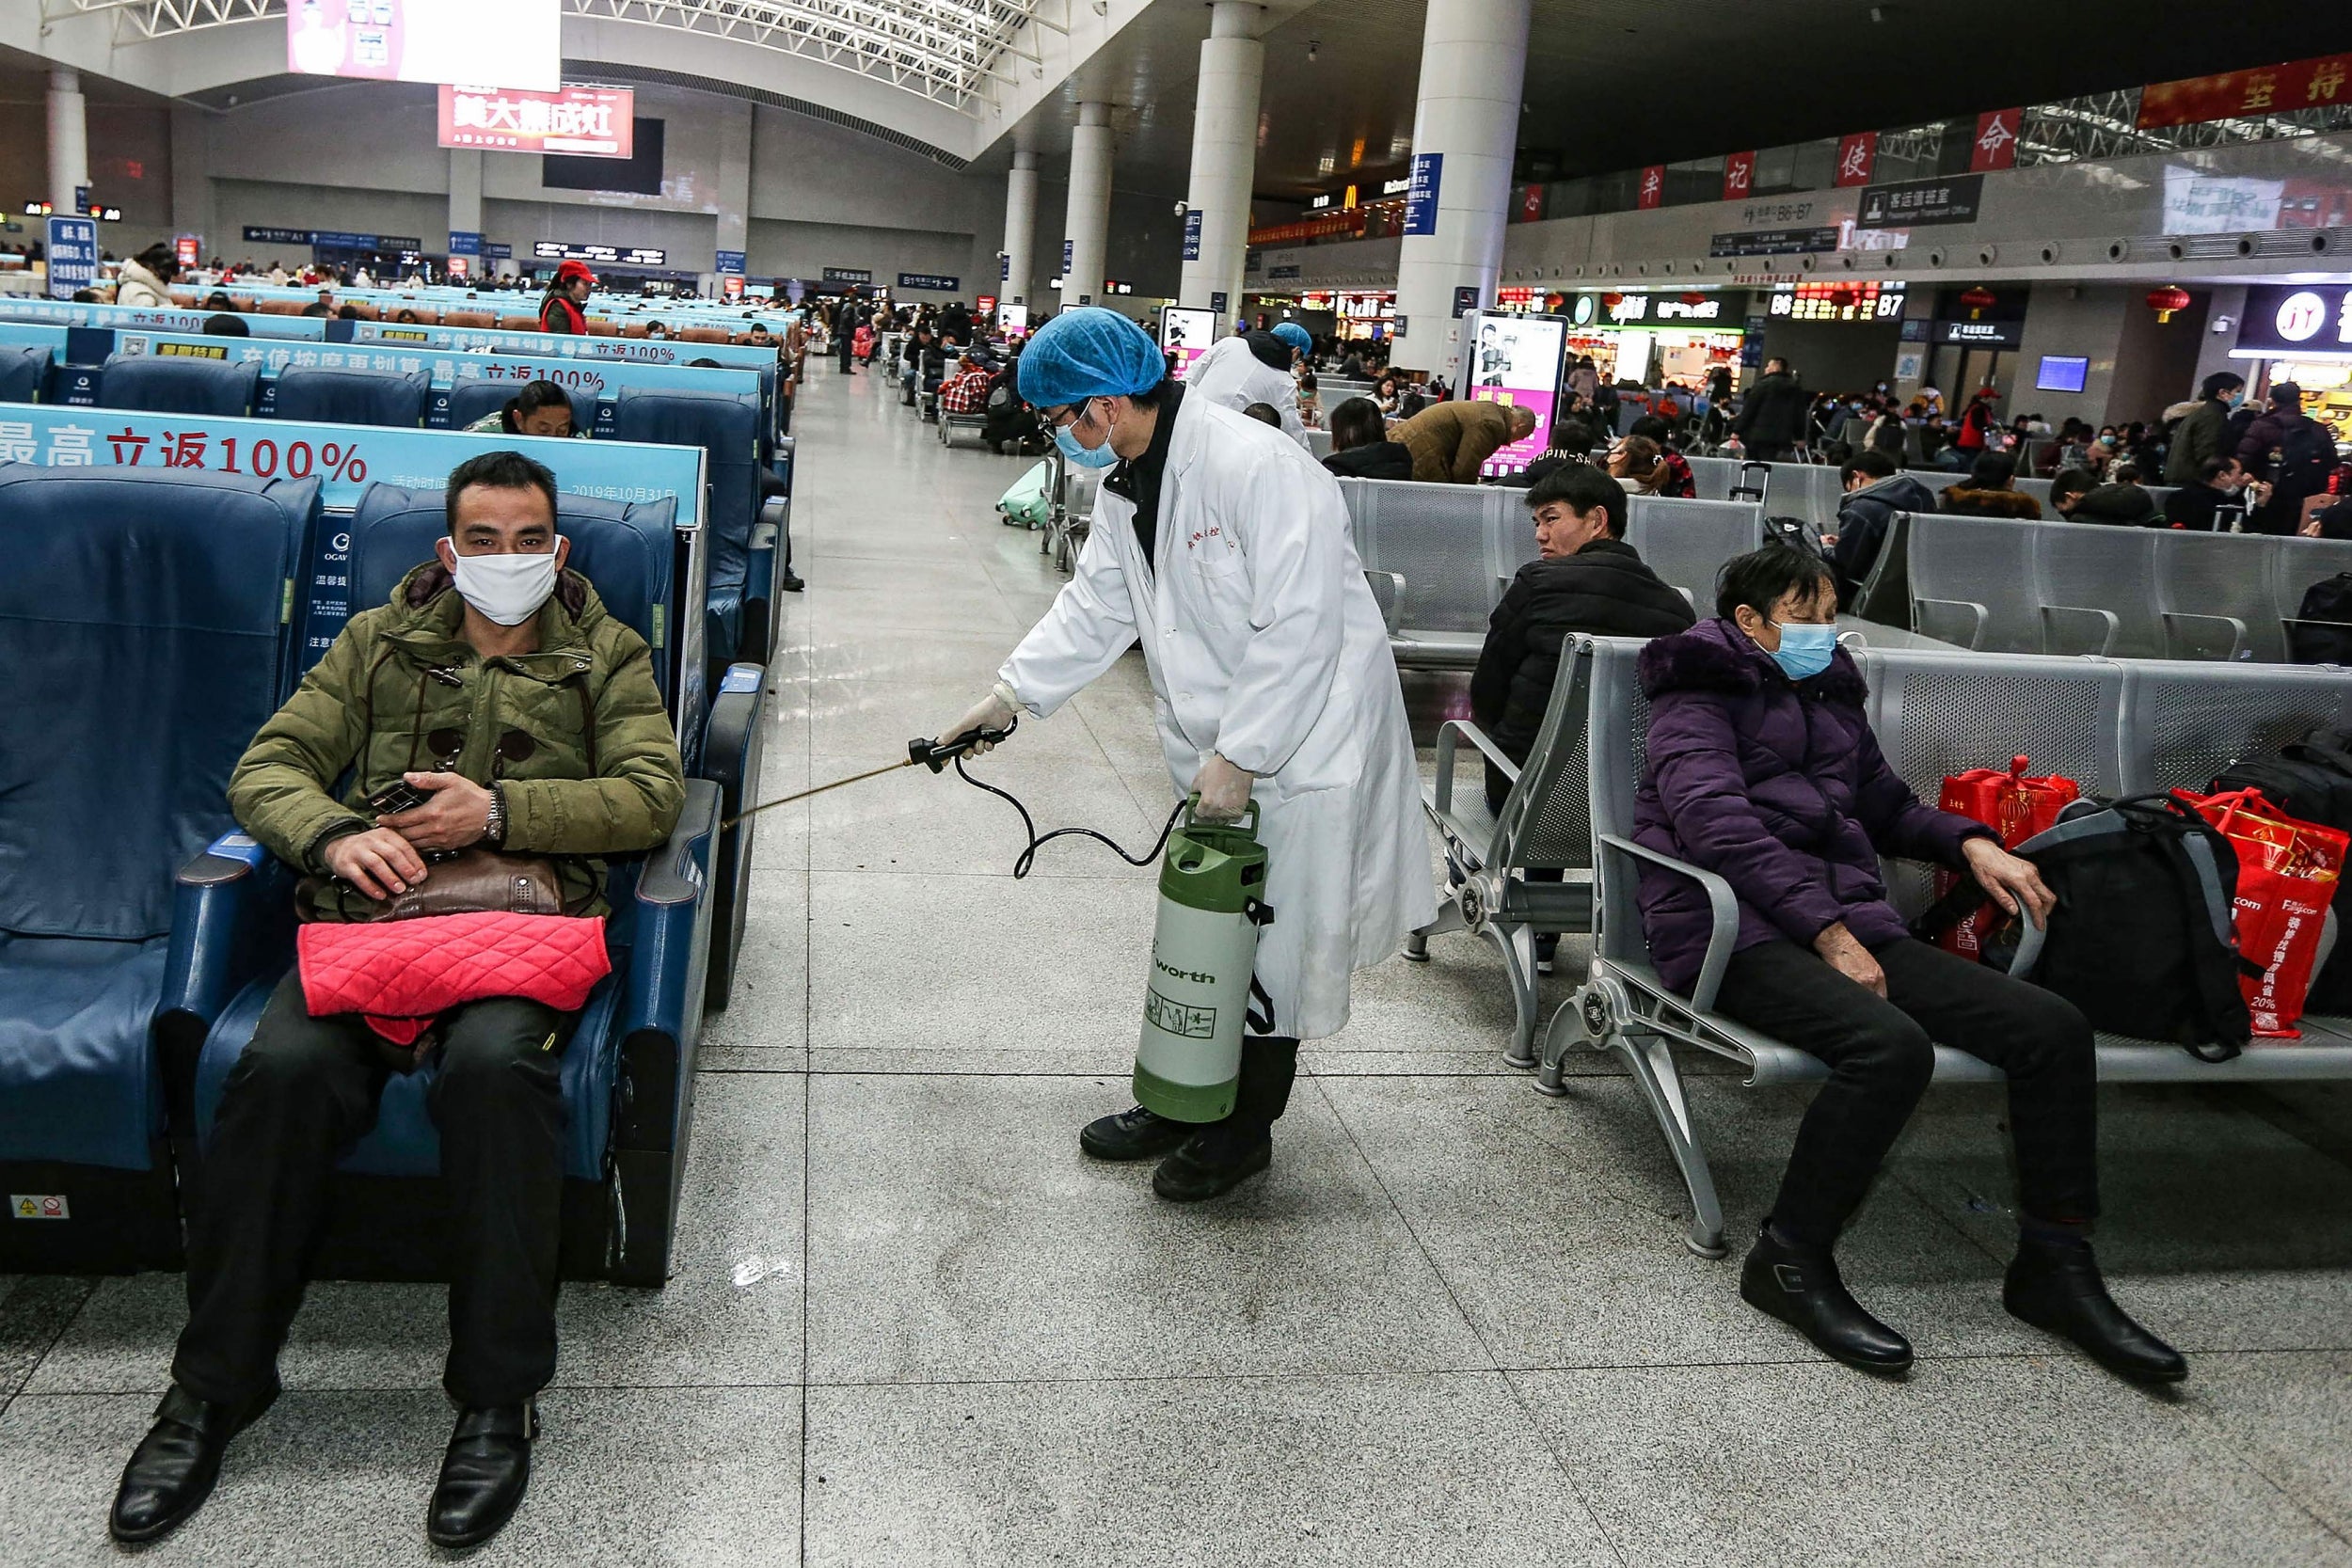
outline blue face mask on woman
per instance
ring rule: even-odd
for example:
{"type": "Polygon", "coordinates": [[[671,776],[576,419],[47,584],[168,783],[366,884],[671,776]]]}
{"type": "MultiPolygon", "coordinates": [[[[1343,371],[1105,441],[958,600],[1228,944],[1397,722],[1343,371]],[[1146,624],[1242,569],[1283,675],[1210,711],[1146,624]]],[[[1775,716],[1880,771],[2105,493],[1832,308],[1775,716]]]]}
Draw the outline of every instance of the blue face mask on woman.
{"type": "Polygon", "coordinates": [[[1836,647],[1837,629],[1835,625],[1791,623],[1781,626],[1779,645],[1771,655],[1791,680],[1802,680],[1820,673],[1828,668],[1836,647]]]}
{"type": "Polygon", "coordinates": [[[1073,420],[1072,424],[1057,428],[1055,434],[1056,443],[1067,460],[1080,467],[1092,469],[1111,467],[1119,461],[1118,455],[1111,446],[1107,436],[1101,447],[1089,449],[1075,439],[1073,430],[1076,421],[1073,420]]]}

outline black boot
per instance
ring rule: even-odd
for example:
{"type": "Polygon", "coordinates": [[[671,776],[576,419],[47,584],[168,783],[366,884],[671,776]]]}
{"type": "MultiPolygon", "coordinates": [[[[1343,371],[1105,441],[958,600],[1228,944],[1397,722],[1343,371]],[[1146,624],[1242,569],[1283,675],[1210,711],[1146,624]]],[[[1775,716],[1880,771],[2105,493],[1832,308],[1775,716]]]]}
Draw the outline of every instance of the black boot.
{"type": "Polygon", "coordinates": [[[1200,1128],[1154,1169],[1153,1190],[1161,1198],[1174,1202],[1196,1202],[1218,1196],[1269,1167],[1271,1155],[1270,1127],[1285,1110],[1295,1074],[1296,1038],[1245,1037],[1233,1112],[1223,1121],[1200,1128]]]}
{"type": "Polygon", "coordinates": [[[1200,1130],[1193,1124],[1173,1120],[1138,1106],[1123,1112],[1099,1118],[1083,1128],[1078,1137],[1085,1153],[1100,1161],[1127,1162],[1166,1156],[1200,1130]]]}
{"type": "Polygon", "coordinates": [[[197,1512],[214,1489],[224,1452],[230,1439],[259,1418],[278,1397],[277,1386],[243,1408],[199,1399],[175,1383],[168,1388],[157,1409],[153,1424],[126,1465],[110,1513],[108,1529],[114,1540],[130,1545],[154,1541],[175,1528],[197,1512]]]}
{"type": "Polygon", "coordinates": [[[434,1544],[446,1548],[467,1548],[487,1542],[503,1528],[522,1500],[530,1476],[531,1445],[539,1429],[533,1402],[515,1405],[466,1409],[458,1415],[431,1505],[426,1534],[434,1544]]]}
{"type": "Polygon", "coordinates": [[[1846,1291],[1829,1248],[1795,1245],[1776,1235],[1768,1219],[1742,1267],[1740,1293],[1749,1304],[1794,1327],[1831,1358],[1867,1371],[1893,1376],[1906,1371],[1913,1362],[1913,1348],[1902,1336],[1869,1314],[1846,1291]]]}
{"type": "Polygon", "coordinates": [[[2110,1297],[2087,1241],[2058,1242],[2024,1239],[2005,1278],[2003,1303],[2014,1317],[2071,1341],[2106,1369],[2133,1382],[2175,1383],[2185,1377],[2187,1369],[2182,1355],[2130,1318],[2110,1297]]]}

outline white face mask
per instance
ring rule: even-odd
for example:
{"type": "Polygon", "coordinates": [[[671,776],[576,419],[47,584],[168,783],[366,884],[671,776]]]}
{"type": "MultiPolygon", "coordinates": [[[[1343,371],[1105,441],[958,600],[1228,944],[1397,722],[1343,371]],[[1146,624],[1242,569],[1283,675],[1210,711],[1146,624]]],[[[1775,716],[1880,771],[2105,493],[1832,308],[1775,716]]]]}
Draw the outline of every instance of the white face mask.
{"type": "Polygon", "coordinates": [[[503,626],[515,626],[532,618],[554,592],[557,577],[557,552],[517,554],[455,555],[453,570],[454,585],[465,601],[488,619],[503,626]]]}

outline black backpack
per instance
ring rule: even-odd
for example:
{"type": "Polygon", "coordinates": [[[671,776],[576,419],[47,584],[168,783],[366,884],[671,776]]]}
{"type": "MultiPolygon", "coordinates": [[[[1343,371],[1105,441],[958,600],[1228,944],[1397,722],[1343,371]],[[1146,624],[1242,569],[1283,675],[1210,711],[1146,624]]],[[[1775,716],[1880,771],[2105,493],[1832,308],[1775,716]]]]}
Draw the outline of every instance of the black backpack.
{"type": "MultiPolygon", "coordinates": [[[[2233,764],[2214,781],[2210,794],[2252,788],[2287,816],[2352,832],[2352,733],[2321,728],[2282,748],[2278,757],[2233,764]]],[[[2352,947],[2340,942],[2325,965],[2312,977],[2306,992],[2305,1010],[2316,1014],[2352,1013],[2352,947]]],[[[2352,879],[2341,879],[2331,906],[2341,931],[2352,919],[2352,879]]]]}
{"type": "Polygon", "coordinates": [[[2300,602],[2296,620],[2286,627],[2290,658],[2296,663],[2352,665],[2352,573],[2341,573],[2311,585],[2300,602]]]}
{"type": "Polygon", "coordinates": [[[2327,489],[2327,481],[2339,464],[2333,435],[2328,426],[2308,419],[2288,432],[2279,449],[2280,454],[2271,479],[2280,489],[2296,496],[2315,495],[2327,489]]]}
{"type": "MultiPolygon", "coordinates": [[[[2014,852],[2033,862],[2058,901],[2043,930],[2022,929],[2014,942],[1988,942],[1986,958],[2075,1004],[2096,1030],[2181,1044],[2204,1061],[2235,1057],[2251,1037],[2251,1018],[2238,978],[2262,973],[2237,954],[2232,913],[2238,863],[2228,841],[2187,806],[2163,794],[2104,801],[2084,799],[2065,808],[2057,825],[2019,845],[2014,852]]],[[[1965,879],[1915,923],[1914,932],[1927,940],[1985,901],[1975,882],[1965,879]]]]}

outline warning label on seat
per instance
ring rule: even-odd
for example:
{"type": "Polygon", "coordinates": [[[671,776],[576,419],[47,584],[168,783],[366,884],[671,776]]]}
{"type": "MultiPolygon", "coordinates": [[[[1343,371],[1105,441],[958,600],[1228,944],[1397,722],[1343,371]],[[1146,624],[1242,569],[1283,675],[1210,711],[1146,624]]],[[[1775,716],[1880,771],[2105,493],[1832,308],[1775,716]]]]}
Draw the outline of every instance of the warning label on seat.
{"type": "Polygon", "coordinates": [[[66,1220],[70,1218],[70,1208],[65,1195],[8,1195],[9,1211],[18,1219],[40,1220],[66,1220]]]}

